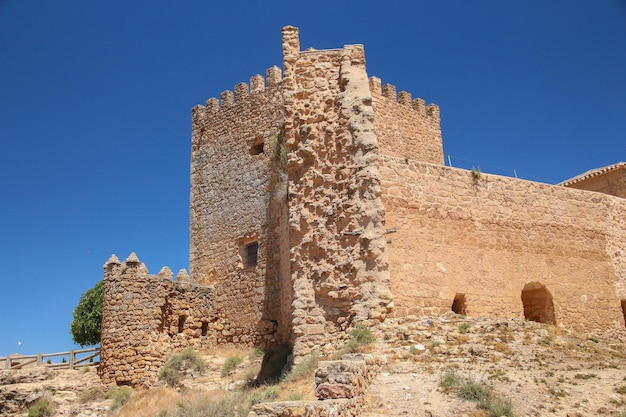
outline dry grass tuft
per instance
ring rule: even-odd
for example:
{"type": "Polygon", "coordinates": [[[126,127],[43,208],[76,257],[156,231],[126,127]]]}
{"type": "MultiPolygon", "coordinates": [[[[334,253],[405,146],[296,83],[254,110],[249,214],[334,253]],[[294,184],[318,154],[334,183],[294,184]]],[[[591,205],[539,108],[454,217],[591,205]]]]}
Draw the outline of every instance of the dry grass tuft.
{"type": "Polygon", "coordinates": [[[181,395],[174,390],[163,387],[157,387],[149,390],[136,392],[126,404],[116,412],[112,414],[112,417],[153,417],[158,415],[161,411],[174,409],[176,405],[181,399],[181,395]]]}

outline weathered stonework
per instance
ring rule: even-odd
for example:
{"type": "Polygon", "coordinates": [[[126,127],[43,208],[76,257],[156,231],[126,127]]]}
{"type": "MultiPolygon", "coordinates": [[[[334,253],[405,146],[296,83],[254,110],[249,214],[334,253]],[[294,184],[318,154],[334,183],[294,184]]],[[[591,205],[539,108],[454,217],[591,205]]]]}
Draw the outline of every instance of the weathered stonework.
{"type": "Polygon", "coordinates": [[[168,352],[188,346],[204,347],[225,344],[270,346],[285,343],[292,345],[296,363],[311,352],[331,353],[346,340],[346,331],[357,322],[372,326],[391,315],[457,313],[533,320],[610,336],[625,335],[626,296],[626,206],[623,164],[585,174],[568,185],[600,191],[604,194],[444,167],[439,108],[367,75],[363,45],[352,45],[330,50],[300,50],[298,28],[286,27],[282,31],[283,69],[270,68],[264,77],[257,75],[192,110],[190,229],[190,274],[180,273],[173,283],[171,270],[151,277],[132,255],[123,264],[113,257],[105,266],[101,373],[105,381],[149,386],[168,352]]]}
{"type": "Polygon", "coordinates": [[[385,364],[385,359],[367,354],[349,354],[343,356],[341,360],[320,362],[315,374],[315,391],[318,401],[290,401],[263,403],[253,406],[253,410],[248,417],[352,417],[359,416],[363,405],[367,388],[381,366],[385,364]]]}
{"type": "MultiPolygon", "coordinates": [[[[158,275],[149,275],[147,270],[133,253],[122,263],[113,255],[104,266],[104,280],[100,362],[99,372],[103,382],[121,385],[148,386],[155,381],[158,371],[164,363],[168,354],[172,351],[191,346],[200,349],[206,349],[215,345],[214,333],[215,319],[213,288],[188,283],[172,281],[172,271],[164,267],[158,275]]],[[[178,277],[185,276],[179,272],[178,277]]]]}

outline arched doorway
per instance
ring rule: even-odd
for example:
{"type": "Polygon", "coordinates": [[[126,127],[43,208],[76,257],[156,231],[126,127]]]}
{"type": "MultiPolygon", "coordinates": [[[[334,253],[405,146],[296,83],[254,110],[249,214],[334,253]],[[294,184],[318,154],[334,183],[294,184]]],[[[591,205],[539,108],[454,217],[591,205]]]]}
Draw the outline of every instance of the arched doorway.
{"type": "Polygon", "coordinates": [[[451,309],[454,313],[462,315],[466,315],[466,303],[465,294],[457,293],[453,301],[451,309]]]}
{"type": "Polygon", "coordinates": [[[553,298],[551,294],[544,285],[538,282],[533,282],[525,284],[521,296],[524,312],[524,316],[526,320],[549,324],[556,324],[555,314],[554,309],[553,298]]]}

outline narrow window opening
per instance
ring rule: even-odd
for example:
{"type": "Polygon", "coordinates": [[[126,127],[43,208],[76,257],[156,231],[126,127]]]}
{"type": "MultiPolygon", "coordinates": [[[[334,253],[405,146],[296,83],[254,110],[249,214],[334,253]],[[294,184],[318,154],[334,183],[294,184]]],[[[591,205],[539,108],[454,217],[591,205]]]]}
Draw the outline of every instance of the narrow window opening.
{"type": "Polygon", "coordinates": [[[160,308],[160,318],[159,323],[157,326],[157,332],[164,332],[165,329],[168,329],[170,321],[170,316],[172,312],[172,307],[168,299],[166,297],[163,304],[160,308]]]}
{"type": "Polygon", "coordinates": [[[201,334],[202,336],[206,336],[208,333],[208,323],[207,321],[203,321],[202,323],[201,330],[201,334]]]}
{"type": "Polygon", "coordinates": [[[466,315],[466,301],[465,294],[457,293],[453,301],[452,306],[451,308],[454,313],[462,315],[466,315]]]}
{"type": "Polygon", "coordinates": [[[244,268],[248,268],[255,267],[258,261],[258,242],[254,241],[248,243],[243,246],[243,251],[242,255],[244,268]]]}
{"type": "Polygon", "coordinates": [[[621,302],[621,306],[624,318],[625,323],[626,325],[626,299],[622,299],[621,302]]]}
{"type": "Polygon", "coordinates": [[[261,137],[255,139],[250,149],[250,154],[254,156],[255,155],[259,155],[263,153],[264,151],[264,141],[263,137],[261,137]]]}
{"type": "Polygon", "coordinates": [[[183,332],[187,316],[179,316],[178,323],[178,333],[182,333],[183,332]]]}
{"type": "Polygon", "coordinates": [[[544,285],[538,282],[533,282],[525,285],[522,291],[521,297],[523,305],[525,319],[531,321],[548,324],[556,324],[555,313],[554,309],[553,298],[551,294],[544,285]]]}

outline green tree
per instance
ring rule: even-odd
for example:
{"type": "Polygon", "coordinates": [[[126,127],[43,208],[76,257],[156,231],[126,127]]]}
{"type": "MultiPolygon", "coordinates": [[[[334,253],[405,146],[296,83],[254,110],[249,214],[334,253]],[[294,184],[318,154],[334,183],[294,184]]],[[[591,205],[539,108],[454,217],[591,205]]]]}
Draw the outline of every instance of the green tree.
{"type": "Polygon", "coordinates": [[[73,320],[70,326],[70,332],[75,343],[79,344],[80,346],[95,345],[100,342],[102,310],[102,304],[103,282],[101,279],[94,287],[84,292],[81,296],[78,304],[74,310],[73,315],[73,320]]]}

